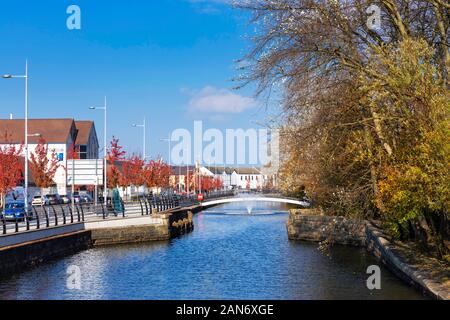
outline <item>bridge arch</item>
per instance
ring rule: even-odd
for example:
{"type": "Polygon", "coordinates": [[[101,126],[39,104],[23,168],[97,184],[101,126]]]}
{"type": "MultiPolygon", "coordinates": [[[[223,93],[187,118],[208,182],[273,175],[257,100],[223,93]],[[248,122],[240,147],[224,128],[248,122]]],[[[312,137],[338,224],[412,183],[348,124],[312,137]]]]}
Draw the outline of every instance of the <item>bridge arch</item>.
{"type": "Polygon", "coordinates": [[[290,204],[296,205],[302,207],[309,207],[310,205],[308,202],[301,200],[279,197],[243,197],[241,198],[235,197],[231,198],[226,198],[206,200],[200,203],[203,207],[207,207],[222,204],[232,203],[245,202],[270,202],[290,204]]]}

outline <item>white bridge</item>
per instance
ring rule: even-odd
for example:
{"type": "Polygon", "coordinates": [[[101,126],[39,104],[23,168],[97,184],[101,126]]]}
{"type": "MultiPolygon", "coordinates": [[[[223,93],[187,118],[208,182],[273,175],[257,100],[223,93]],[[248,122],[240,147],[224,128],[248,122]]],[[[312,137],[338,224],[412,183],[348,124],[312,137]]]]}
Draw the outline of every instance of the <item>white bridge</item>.
{"type": "Polygon", "coordinates": [[[310,203],[306,201],[296,199],[280,197],[234,197],[230,198],[226,198],[214,199],[209,200],[207,199],[200,204],[204,207],[207,207],[216,205],[229,203],[246,202],[271,202],[280,203],[291,204],[303,207],[309,207],[310,203]]]}

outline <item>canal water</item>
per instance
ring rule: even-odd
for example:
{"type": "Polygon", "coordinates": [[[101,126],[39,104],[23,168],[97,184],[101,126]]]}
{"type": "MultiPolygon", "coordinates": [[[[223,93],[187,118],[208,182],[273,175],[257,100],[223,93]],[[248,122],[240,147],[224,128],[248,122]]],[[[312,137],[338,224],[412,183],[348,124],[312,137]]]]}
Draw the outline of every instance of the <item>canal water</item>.
{"type": "Polygon", "coordinates": [[[334,245],[328,256],[319,251],[317,244],[288,241],[285,224],[287,219],[287,209],[280,205],[270,205],[246,207],[242,204],[231,204],[208,210],[195,216],[195,230],[189,235],[167,242],[94,248],[63,259],[47,263],[30,270],[0,280],[0,299],[425,299],[420,294],[399,280],[381,265],[381,290],[368,290],[366,286],[366,270],[369,265],[378,264],[376,260],[362,249],[334,245]],[[67,271],[70,266],[78,266],[80,271],[81,289],[68,289],[67,284],[67,271]]]}

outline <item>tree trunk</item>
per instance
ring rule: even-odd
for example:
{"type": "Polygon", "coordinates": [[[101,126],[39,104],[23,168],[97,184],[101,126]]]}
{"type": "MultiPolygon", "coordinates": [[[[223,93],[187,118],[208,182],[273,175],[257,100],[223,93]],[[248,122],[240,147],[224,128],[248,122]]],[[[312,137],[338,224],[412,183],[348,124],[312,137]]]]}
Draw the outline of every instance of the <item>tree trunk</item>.
{"type": "Polygon", "coordinates": [[[442,76],[446,85],[449,82],[448,75],[449,70],[450,72],[450,54],[449,49],[447,45],[448,26],[444,20],[444,16],[441,11],[438,3],[434,1],[433,5],[433,9],[435,13],[437,22],[437,27],[440,37],[440,48],[442,56],[442,76]]]}
{"type": "Polygon", "coordinates": [[[371,181],[373,192],[374,198],[376,199],[378,195],[377,172],[376,168],[373,162],[372,144],[371,141],[370,132],[368,127],[365,123],[364,128],[365,136],[366,148],[367,148],[370,165],[371,181]]]}
{"type": "Polygon", "coordinates": [[[394,24],[399,33],[400,37],[400,39],[402,39],[408,36],[409,32],[409,28],[408,27],[403,20],[399,11],[394,1],[390,0],[381,0],[381,1],[389,15],[392,19],[392,21],[394,24]]]}
{"type": "Polygon", "coordinates": [[[375,111],[373,107],[370,107],[370,110],[373,121],[375,132],[382,145],[383,148],[389,156],[391,156],[393,152],[391,147],[387,142],[385,137],[383,133],[382,126],[379,114],[375,111]]]}
{"type": "Polygon", "coordinates": [[[1,193],[1,199],[0,197],[2,211],[6,210],[5,209],[6,202],[5,198],[5,194],[3,193],[1,193]]]}
{"type": "Polygon", "coordinates": [[[448,220],[445,213],[433,212],[428,211],[424,212],[424,216],[430,229],[430,237],[435,247],[436,253],[439,259],[444,256],[449,254],[449,251],[445,244],[445,239],[448,235],[446,233],[447,228],[448,220]]]}

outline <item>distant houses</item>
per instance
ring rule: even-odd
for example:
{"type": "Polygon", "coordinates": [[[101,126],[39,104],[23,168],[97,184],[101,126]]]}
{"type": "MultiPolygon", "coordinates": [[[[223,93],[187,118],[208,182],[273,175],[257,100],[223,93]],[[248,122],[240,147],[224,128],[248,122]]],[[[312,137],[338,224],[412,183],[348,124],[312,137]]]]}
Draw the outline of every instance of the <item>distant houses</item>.
{"type": "Polygon", "coordinates": [[[247,190],[245,189],[254,190],[261,190],[266,185],[268,181],[273,179],[274,177],[263,174],[260,169],[253,167],[234,167],[212,166],[172,166],[170,181],[175,190],[187,190],[185,187],[194,174],[208,177],[219,178],[223,184],[223,189],[227,190],[234,189],[247,190]]]}

